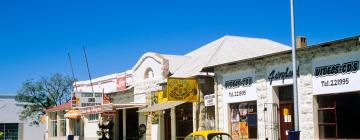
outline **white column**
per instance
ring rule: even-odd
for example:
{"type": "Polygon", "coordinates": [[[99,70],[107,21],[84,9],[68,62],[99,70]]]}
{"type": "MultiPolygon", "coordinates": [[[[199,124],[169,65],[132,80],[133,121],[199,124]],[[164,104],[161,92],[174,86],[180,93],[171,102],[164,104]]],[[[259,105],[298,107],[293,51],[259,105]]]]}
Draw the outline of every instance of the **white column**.
{"type": "Polygon", "coordinates": [[[193,131],[197,131],[198,127],[197,125],[198,119],[197,111],[198,107],[199,104],[198,104],[194,102],[192,108],[193,112],[192,116],[193,115],[192,119],[193,117],[193,131]]]}
{"type": "Polygon", "coordinates": [[[67,118],[65,119],[66,123],[66,136],[71,135],[72,134],[70,128],[71,130],[70,125],[70,119],[67,118]]]}
{"type": "Polygon", "coordinates": [[[176,116],[175,107],[171,108],[171,140],[176,140],[176,116]]]}

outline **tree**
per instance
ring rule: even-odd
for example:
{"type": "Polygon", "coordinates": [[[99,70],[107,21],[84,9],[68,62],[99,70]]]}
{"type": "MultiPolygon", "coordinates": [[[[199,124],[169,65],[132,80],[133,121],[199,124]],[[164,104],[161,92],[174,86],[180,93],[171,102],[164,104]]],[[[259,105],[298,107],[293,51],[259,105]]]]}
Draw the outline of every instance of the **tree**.
{"type": "Polygon", "coordinates": [[[40,119],[45,113],[45,110],[51,107],[59,105],[65,103],[69,101],[71,97],[72,85],[73,79],[68,76],[64,76],[60,74],[54,74],[49,77],[43,77],[36,81],[32,80],[34,79],[27,80],[23,83],[21,89],[17,93],[16,97],[16,101],[24,103],[23,109],[19,116],[21,120],[30,120],[32,125],[39,125],[40,119]]]}

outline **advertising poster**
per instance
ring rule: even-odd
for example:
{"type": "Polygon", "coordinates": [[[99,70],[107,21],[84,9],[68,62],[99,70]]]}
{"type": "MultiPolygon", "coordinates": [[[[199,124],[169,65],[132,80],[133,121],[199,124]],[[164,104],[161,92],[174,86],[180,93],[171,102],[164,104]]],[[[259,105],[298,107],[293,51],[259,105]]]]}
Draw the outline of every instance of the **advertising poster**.
{"type": "Polygon", "coordinates": [[[240,136],[239,137],[243,139],[245,139],[249,138],[248,127],[248,126],[247,122],[240,122],[239,125],[240,132],[240,136]]]}
{"type": "Polygon", "coordinates": [[[118,91],[122,91],[126,90],[126,76],[125,75],[123,76],[118,76],[116,79],[116,90],[118,91]]]}
{"type": "Polygon", "coordinates": [[[231,123],[232,125],[231,131],[231,135],[233,139],[234,140],[240,140],[240,136],[239,138],[240,134],[240,131],[239,122],[235,122],[237,123],[231,123]]]}
{"type": "Polygon", "coordinates": [[[234,123],[239,122],[240,121],[240,117],[238,111],[238,109],[231,109],[231,122],[234,123]]]}

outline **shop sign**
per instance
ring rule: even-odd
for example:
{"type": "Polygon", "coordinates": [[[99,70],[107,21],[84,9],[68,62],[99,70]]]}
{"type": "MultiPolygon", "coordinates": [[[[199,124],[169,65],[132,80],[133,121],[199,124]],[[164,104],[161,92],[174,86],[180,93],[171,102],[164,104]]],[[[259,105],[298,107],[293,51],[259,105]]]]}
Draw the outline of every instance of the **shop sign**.
{"type": "Polygon", "coordinates": [[[245,71],[241,72],[229,73],[224,75],[222,83],[224,87],[223,86],[223,91],[224,101],[228,103],[237,102],[247,101],[256,100],[257,98],[256,91],[255,76],[255,72],[256,71],[253,70],[249,71],[245,71]]]}
{"type": "Polygon", "coordinates": [[[317,59],[313,60],[313,66],[312,70],[313,76],[312,75],[313,87],[313,93],[316,94],[339,93],[344,92],[359,91],[360,89],[359,82],[360,84],[360,74],[359,69],[360,53],[353,53],[342,56],[317,59]]]}
{"type": "MultiPolygon", "coordinates": [[[[283,85],[292,84],[293,82],[292,77],[293,79],[293,73],[292,64],[290,63],[288,64],[287,64],[271,68],[270,67],[267,71],[267,75],[268,75],[267,79],[270,85],[283,85]]],[[[297,71],[297,76],[299,76],[299,66],[298,64],[297,71]]]]}
{"type": "Polygon", "coordinates": [[[72,105],[74,108],[81,107],[86,107],[93,106],[102,105],[103,101],[103,93],[97,92],[94,93],[90,92],[75,92],[72,98],[72,105]]]}
{"type": "Polygon", "coordinates": [[[167,81],[167,89],[168,101],[181,101],[194,102],[198,102],[199,94],[198,83],[196,79],[194,78],[177,78],[169,77],[167,81]]]}
{"type": "Polygon", "coordinates": [[[208,106],[214,106],[215,104],[215,94],[211,94],[209,95],[205,95],[204,98],[206,108],[208,106]]]}

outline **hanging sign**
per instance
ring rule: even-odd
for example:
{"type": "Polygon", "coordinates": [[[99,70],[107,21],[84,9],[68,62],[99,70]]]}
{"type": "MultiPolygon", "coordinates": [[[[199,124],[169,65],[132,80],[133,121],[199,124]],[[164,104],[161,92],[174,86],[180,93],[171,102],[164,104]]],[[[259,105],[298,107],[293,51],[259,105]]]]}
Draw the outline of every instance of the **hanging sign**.
{"type": "Polygon", "coordinates": [[[181,101],[194,102],[198,102],[199,94],[198,83],[196,79],[194,78],[177,78],[169,77],[167,81],[167,89],[168,101],[181,101]]]}
{"type": "Polygon", "coordinates": [[[257,99],[255,81],[255,73],[254,69],[249,71],[245,71],[230,73],[225,74],[223,77],[223,83],[222,81],[223,87],[223,92],[224,102],[228,103],[237,102],[248,101],[255,100],[257,99]]]}
{"type": "Polygon", "coordinates": [[[208,106],[214,106],[215,104],[215,94],[211,94],[209,95],[205,95],[204,98],[206,108],[208,106]]]}
{"type": "Polygon", "coordinates": [[[316,94],[338,93],[345,92],[356,91],[360,91],[360,85],[359,87],[360,79],[359,65],[360,57],[360,53],[355,53],[347,54],[342,56],[322,58],[313,60],[313,66],[312,70],[313,76],[312,75],[313,87],[313,93],[316,94]]]}

